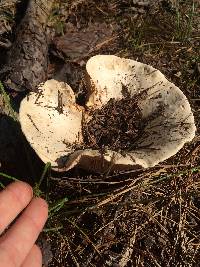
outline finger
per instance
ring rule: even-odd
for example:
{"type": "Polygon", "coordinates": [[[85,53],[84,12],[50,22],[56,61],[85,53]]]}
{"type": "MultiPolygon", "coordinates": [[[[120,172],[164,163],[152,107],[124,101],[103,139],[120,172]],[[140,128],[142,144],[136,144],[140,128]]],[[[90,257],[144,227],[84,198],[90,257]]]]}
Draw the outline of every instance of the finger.
{"type": "Polygon", "coordinates": [[[32,197],[32,189],[27,183],[21,182],[14,182],[6,187],[0,194],[0,235],[6,228],[16,217],[28,204],[31,201],[32,197]]]}
{"type": "MultiPolygon", "coordinates": [[[[44,200],[39,198],[34,198],[16,222],[8,231],[3,237],[0,241],[0,259],[5,261],[11,259],[15,267],[21,265],[24,261],[29,252],[33,246],[46,221],[48,214],[48,209],[47,204],[44,200]]],[[[8,266],[10,265],[5,265],[8,266]]]]}
{"type": "Polygon", "coordinates": [[[25,260],[21,266],[22,267],[41,267],[42,265],[42,256],[40,248],[36,245],[34,245],[28,255],[25,260]]]}

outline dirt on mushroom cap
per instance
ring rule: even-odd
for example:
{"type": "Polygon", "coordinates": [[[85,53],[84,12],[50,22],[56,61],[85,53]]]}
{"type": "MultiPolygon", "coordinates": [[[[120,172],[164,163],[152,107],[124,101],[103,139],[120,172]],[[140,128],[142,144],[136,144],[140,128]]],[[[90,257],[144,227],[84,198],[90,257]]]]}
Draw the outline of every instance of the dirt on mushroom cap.
{"type": "Polygon", "coordinates": [[[92,118],[89,122],[83,122],[83,132],[84,140],[86,147],[97,149],[104,149],[105,147],[113,150],[114,151],[128,150],[131,147],[133,147],[134,143],[138,138],[144,128],[144,124],[142,121],[142,114],[140,109],[138,105],[138,99],[126,97],[120,100],[110,99],[108,103],[101,108],[91,112],[92,118]]]}

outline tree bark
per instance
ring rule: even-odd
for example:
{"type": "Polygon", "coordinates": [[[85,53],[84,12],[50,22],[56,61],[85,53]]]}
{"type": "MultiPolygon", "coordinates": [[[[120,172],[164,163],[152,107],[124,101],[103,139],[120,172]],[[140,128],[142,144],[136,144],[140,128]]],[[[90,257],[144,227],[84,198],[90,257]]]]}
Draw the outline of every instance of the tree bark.
{"type": "Polygon", "coordinates": [[[45,81],[47,77],[48,55],[48,48],[49,42],[47,34],[47,23],[54,0],[30,0],[26,13],[19,26],[16,33],[16,39],[13,44],[9,52],[8,57],[7,63],[4,68],[6,72],[3,81],[7,87],[16,91],[22,91],[26,90],[35,91],[37,88],[38,84],[45,81]]]}

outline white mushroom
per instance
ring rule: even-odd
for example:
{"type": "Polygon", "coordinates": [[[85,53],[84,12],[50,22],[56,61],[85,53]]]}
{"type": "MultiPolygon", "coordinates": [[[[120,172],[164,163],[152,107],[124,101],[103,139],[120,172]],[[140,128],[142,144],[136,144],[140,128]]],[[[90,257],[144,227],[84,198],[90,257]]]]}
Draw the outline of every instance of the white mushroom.
{"type": "Polygon", "coordinates": [[[142,119],[147,122],[143,133],[134,145],[135,149],[129,149],[122,154],[108,149],[103,155],[98,150],[86,149],[74,149],[74,144],[83,144],[81,124],[83,108],[76,105],[74,95],[71,89],[68,85],[52,80],[46,82],[39,93],[31,93],[28,98],[24,99],[21,104],[20,113],[20,120],[22,127],[24,133],[30,143],[44,162],[50,161],[57,170],[67,170],[77,165],[88,170],[101,172],[109,168],[110,163],[116,169],[129,169],[139,165],[145,168],[152,167],[177,153],[183,146],[187,142],[191,141],[195,135],[196,128],[194,122],[194,118],[188,100],[179,88],[167,80],[161,72],[148,65],[132,60],[109,55],[98,55],[93,57],[87,62],[86,69],[90,78],[90,85],[88,89],[88,97],[87,106],[93,109],[100,108],[104,105],[112,98],[120,100],[124,97],[124,87],[128,90],[129,96],[135,98],[139,93],[141,96],[138,103],[142,113],[142,119]],[[62,92],[63,113],[60,112],[58,106],[58,92],[62,92]]]}
{"type": "Polygon", "coordinates": [[[20,121],[22,129],[27,139],[36,152],[44,162],[51,162],[52,166],[56,167],[61,164],[62,156],[65,157],[73,151],[73,147],[82,143],[82,108],[75,104],[75,96],[70,86],[65,83],[54,80],[49,80],[45,82],[45,84],[40,86],[37,93],[30,93],[22,102],[20,108],[20,121]]]}
{"type": "Polygon", "coordinates": [[[115,164],[130,165],[138,164],[146,168],[154,166],[160,162],[174,155],[182,148],[185,143],[190,141],[194,138],[196,129],[192,112],[188,101],[186,97],[180,89],[166,79],[164,75],[159,71],[151,66],[132,60],[109,55],[98,55],[91,58],[87,63],[86,69],[91,79],[92,89],[87,105],[90,106],[100,107],[108,102],[110,98],[120,99],[123,98],[123,87],[125,86],[129,92],[131,97],[136,97],[138,93],[144,92],[142,99],[139,102],[139,106],[142,112],[142,119],[148,120],[148,124],[144,130],[144,133],[135,145],[137,146],[137,149],[127,152],[125,157],[116,153],[115,164]]]}

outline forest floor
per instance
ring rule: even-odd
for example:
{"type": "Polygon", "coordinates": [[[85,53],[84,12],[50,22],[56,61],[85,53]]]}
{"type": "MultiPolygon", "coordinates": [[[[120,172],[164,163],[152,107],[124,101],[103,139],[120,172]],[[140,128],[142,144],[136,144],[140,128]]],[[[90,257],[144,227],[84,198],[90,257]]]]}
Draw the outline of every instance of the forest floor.
{"type": "MultiPolygon", "coordinates": [[[[101,174],[89,173],[77,168],[63,174],[54,172],[47,163],[46,167],[33,152],[29,156],[29,164],[23,168],[9,168],[10,164],[0,167],[1,183],[6,184],[13,176],[18,179],[27,181],[34,186],[35,193],[45,198],[50,205],[49,218],[44,230],[37,241],[44,253],[44,264],[51,267],[80,266],[120,266],[150,266],[185,266],[200,267],[200,128],[200,4],[198,0],[174,1],[180,4],[172,6],[168,1],[151,1],[149,6],[143,6],[133,3],[140,1],[118,0],[73,0],[65,1],[56,1],[49,20],[49,29],[54,32],[52,42],[49,48],[49,78],[53,77],[55,73],[70,84],[80,99],[84,97],[81,84],[83,70],[88,59],[95,54],[113,54],[121,57],[130,58],[150,65],[161,71],[167,78],[182,90],[189,100],[195,119],[197,130],[194,140],[183,147],[176,155],[152,168],[101,174]]],[[[0,55],[6,54],[9,50],[18,21],[18,10],[13,3],[18,1],[1,1],[0,6],[0,55]]],[[[1,67],[3,66],[5,58],[1,56],[1,67]]]]}

